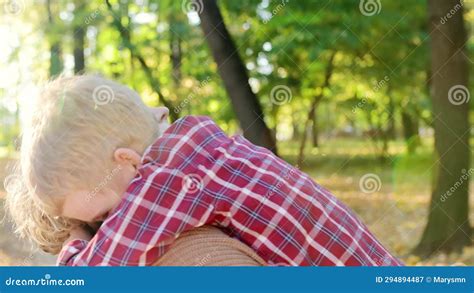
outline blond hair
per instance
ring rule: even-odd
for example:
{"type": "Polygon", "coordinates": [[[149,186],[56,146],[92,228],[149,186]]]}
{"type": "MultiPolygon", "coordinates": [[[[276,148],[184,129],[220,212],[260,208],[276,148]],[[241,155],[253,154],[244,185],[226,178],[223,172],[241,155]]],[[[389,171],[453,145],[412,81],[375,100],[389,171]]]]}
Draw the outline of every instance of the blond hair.
{"type": "Polygon", "coordinates": [[[149,108],[144,105],[137,93],[125,86],[98,76],[83,75],[70,77],[60,77],[48,83],[35,103],[23,129],[20,160],[15,175],[17,180],[11,180],[16,186],[7,187],[7,195],[6,206],[16,226],[16,232],[21,236],[33,240],[45,251],[55,254],[59,252],[71,229],[84,223],[60,216],[64,195],[79,189],[93,190],[114,166],[113,155],[114,150],[119,147],[131,148],[142,154],[147,146],[159,135],[157,120],[149,108]]]}

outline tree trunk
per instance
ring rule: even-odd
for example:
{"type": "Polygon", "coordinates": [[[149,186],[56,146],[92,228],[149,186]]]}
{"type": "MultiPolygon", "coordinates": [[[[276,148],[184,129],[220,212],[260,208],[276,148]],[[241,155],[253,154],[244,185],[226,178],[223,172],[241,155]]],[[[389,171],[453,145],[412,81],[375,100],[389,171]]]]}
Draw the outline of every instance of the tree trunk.
{"type": "Polygon", "coordinates": [[[318,116],[316,112],[315,112],[312,118],[312,141],[313,147],[319,147],[319,131],[318,120],[318,116]]]}
{"type": "Polygon", "coordinates": [[[401,106],[401,117],[404,137],[407,148],[408,153],[414,153],[419,145],[420,144],[419,129],[419,122],[416,116],[411,114],[408,110],[401,106]]]}
{"type": "Polygon", "coordinates": [[[74,73],[81,73],[84,71],[85,67],[84,45],[85,41],[85,31],[83,17],[84,13],[85,3],[82,1],[75,0],[74,4],[75,4],[74,16],[73,35],[74,43],[73,41],[74,69],[74,73]]]}
{"type": "Polygon", "coordinates": [[[209,0],[203,1],[195,0],[197,6],[202,6],[202,10],[199,14],[201,22],[201,27],[218,67],[218,71],[223,81],[233,106],[237,118],[243,131],[245,137],[256,144],[267,148],[277,154],[276,144],[270,130],[265,123],[264,116],[261,106],[256,96],[252,91],[248,81],[248,74],[238,53],[238,51],[229,33],[224,22],[218,6],[215,0],[209,0]]]}
{"type": "Polygon", "coordinates": [[[62,73],[63,69],[62,54],[62,50],[60,44],[55,42],[56,43],[51,44],[50,47],[50,63],[49,76],[51,77],[55,77],[62,73]]]}
{"type": "Polygon", "coordinates": [[[296,140],[300,138],[301,134],[300,129],[300,125],[295,113],[296,112],[292,109],[291,116],[292,114],[292,126],[293,130],[292,139],[296,140]]]}
{"type": "Polygon", "coordinates": [[[471,236],[471,229],[468,219],[468,189],[470,170],[469,124],[468,113],[469,108],[467,95],[457,97],[454,104],[450,89],[456,86],[468,86],[468,64],[464,52],[464,48],[467,38],[463,17],[463,10],[458,0],[429,0],[429,9],[431,36],[431,59],[433,76],[432,83],[432,95],[435,137],[435,158],[436,162],[433,188],[427,225],[420,242],[414,251],[418,254],[424,256],[428,256],[437,251],[457,251],[472,243],[471,236]],[[455,7],[459,9],[446,23],[440,25],[440,19],[451,11],[455,7]]]}
{"type": "Polygon", "coordinates": [[[297,162],[301,169],[304,161],[304,152],[307,138],[310,124],[316,113],[316,110],[318,105],[324,96],[324,91],[330,84],[330,80],[332,76],[334,67],[334,58],[337,52],[333,52],[330,57],[326,69],[325,74],[324,81],[321,87],[321,90],[319,94],[314,96],[313,100],[311,104],[303,130],[299,151],[297,162]]]}
{"type": "Polygon", "coordinates": [[[388,139],[393,140],[396,138],[395,113],[396,109],[395,108],[395,103],[392,90],[390,84],[388,86],[387,93],[389,100],[388,106],[387,110],[389,115],[388,120],[388,124],[387,133],[388,139]]]}
{"type": "Polygon", "coordinates": [[[181,39],[177,31],[182,24],[178,22],[172,13],[169,19],[170,49],[170,56],[172,64],[172,79],[177,90],[180,86],[181,80],[182,80],[181,67],[182,54],[181,39]]]}
{"type": "Polygon", "coordinates": [[[50,61],[49,76],[52,77],[58,76],[63,70],[62,53],[62,49],[60,43],[60,35],[56,32],[57,26],[56,28],[55,22],[52,11],[51,2],[50,0],[46,0],[46,6],[48,17],[48,26],[46,32],[50,42],[50,61]]]}
{"type": "MultiPolygon", "coordinates": [[[[182,38],[181,34],[184,23],[175,13],[170,13],[168,23],[169,21],[169,40],[170,58],[172,67],[171,72],[173,83],[174,89],[172,90],[175,100],[179,101],[180,97],[184,97],[183,92],[181,85],[182,79],[182,57],[183,59],[182,50],[182,38]]],[[[188,116],[191,112],[191,103],[186,103],[185,109],[179,108],[175,108],[174,111],[181,111],[186,110],[188,116]]]]}

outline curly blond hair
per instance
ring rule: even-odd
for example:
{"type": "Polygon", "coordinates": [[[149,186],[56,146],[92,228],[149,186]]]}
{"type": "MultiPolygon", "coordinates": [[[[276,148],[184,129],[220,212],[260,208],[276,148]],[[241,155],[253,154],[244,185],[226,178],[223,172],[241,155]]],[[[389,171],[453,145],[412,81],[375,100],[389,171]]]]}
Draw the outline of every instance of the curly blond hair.
{"type": "Polygon", "coordinates": [[[145,149],[159,134],[157,120],[151,111],[142,101],[137,93],[125,86],[95,75],[82,75],[70,77],[62,76],[46,84],[40,95],[34,102],[23,128],[21,144],[20,159],[12,176],[16,179],[7,181],[6,207],[16,227],[16,232],[22,237],[29,238],[46,252],[57,255],[72,228],[85,223],[63,217],[61,213],[64,196],[69,192],[81,189],[92,190],[114,165],[113,153],[118,146],[132,148],[141,154],[145,149]]]}

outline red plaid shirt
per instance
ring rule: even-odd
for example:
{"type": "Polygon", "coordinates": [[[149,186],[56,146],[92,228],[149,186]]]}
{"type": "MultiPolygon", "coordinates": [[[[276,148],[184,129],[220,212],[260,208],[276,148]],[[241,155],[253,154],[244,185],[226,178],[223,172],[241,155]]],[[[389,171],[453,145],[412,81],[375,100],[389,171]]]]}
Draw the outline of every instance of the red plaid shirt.
{"type": "Polygon", "coordinates": [[[353,212],[340,202],[329,192],[314,182],[309,176],[277,157],[267,149],[254,145],[241,136],[228,137],[209,117],[187,116],[173,123],[146,151],[142,159],[142,166],[127,190],[121,203],[113,210],[95,235],[90,241],[74,240],[67,244],[59,254],[58,265],[152,265],[166,252],[170,244],[183,232],[207,224],[219,227],[230,236],[236,238],[255,250],[270,265],[365,265],[369,266],[386,265],[402,265],[375,238],[353,212]]]}

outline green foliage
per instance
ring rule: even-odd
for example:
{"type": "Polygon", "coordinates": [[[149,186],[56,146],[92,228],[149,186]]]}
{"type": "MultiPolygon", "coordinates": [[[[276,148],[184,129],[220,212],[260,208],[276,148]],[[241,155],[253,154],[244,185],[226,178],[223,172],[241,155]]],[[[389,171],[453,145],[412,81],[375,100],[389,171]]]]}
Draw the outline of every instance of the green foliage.
{"type": "MultiPolygon", "coordinates": [[[[327,137],[349,127],[354,128],[354,136],[375,130],[384,134],[394,125],[395,135],[401,137],[403,130],[400,110],[404,109],[422,127],[431,127],[431,107],[427,83],[429,79],[427,11],[427,1],[382,1],[380,11],[372,16],[365,16],[359,6],[359,1],[332,0],[324,1],[315,0],[297,1],[245,0],[241,1],[218,1],[226,24],[251,77],[250,82],[263,107],[268,125],[277,132],[276,137],[282,139],[294,139],[303,132],[308,110],[314,98],[323,91],[323,98],[316,111],[320,136],[327,137]],[[291,90],[291,99],[285,103],[275,103],[271,96],[273,88],[282,84],[291,90]],[[329,58],[336,51],[334,71],[328,87],[322,89],[329,58]]],[[[162,103],[157,90],[172,104],[179,115],[194,114],[210,115],[227,126],[226,131],[236,131],[238,127],[232,107],[225,91],[216,66],[200,29],[198,15],[190,10],[190,0],[110,1],[113,9],[126,29],[126,35],[138,54],[142,56],[157,84],[151,84],[141,65],[127,48],[124,38],[113,24],[114,18],[104,1],[69,0],[60,2],[50,1],[51,18],[48,18],[46,3],[35,3],[34,8],[26,10],[15,19],[17,26],[23,21],[30,24],[35,34],[44,36],[33,51],[37,58],[34,70],[39,77],[45,76],[50,65],[47,56],[50,44],[56,42],[61,44],[60,57],[68,74],[72,72],[73,37],[78,27],[86,29],[86,72],[100,73],[127,84],[137,90],[148,104],[157,105],[162,103]],[[180,45],[179,69],[173,67],[173,46],[176,42],[180,45]],[[180,72],[178,81],[175,75],[176,69],[180,72]]],[[[21,51],[33,49],[26,45],[11,52],[10,58],[19,60],[21,51]]],[[[25,40],[29,38],[28,34],[18,32],[19,37],[25,40]]],[[[465,17],[471,23],[473,17],[465,17]]]]}

